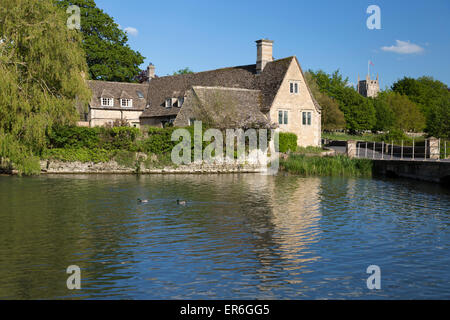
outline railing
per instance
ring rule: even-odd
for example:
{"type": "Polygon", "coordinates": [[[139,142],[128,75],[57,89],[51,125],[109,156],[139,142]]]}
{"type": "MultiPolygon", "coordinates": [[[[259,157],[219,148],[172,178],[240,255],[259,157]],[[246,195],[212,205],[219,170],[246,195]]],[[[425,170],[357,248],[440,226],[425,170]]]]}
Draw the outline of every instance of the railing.
{"type": "Polygon", "coordinates": [[[405,140],[384,142],[354,141],[348,141],[346,151],[349,156],[360,158],[364,158],[382,160],[443,160],[450,161],[450,141],[441,139],[429,138],[431,139],[419,140],[414,139],[406,141],[405,140]]]}

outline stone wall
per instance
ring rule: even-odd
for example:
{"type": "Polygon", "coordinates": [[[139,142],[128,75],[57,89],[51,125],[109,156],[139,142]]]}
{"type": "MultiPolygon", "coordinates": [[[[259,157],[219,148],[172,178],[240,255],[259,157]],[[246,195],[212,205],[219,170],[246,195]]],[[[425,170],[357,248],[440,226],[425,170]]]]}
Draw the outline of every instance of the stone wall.
{"type": "MultiPolygon", "coordinates": [[[[86,163],[78,162],[66,162],[51,160],[41,161],[41,169],[42,173],[53,174],[74,174],[79,173],[96,174],[133,174],[137,173],[136,168],[131,168],[119,165],[116,161],[112,161],[105,163],[94,163],[90,162],[86,163]]],[[[225,164],[203,163],[191,163],[193,164],[174,167],[169,166],[161,168],[146,168],[142,163],[140,168],[139,173],[143,174],[164,173],[256,173],[265,171],[258,165],[247,164],[243,165],[237,164],[225,164]]]]}

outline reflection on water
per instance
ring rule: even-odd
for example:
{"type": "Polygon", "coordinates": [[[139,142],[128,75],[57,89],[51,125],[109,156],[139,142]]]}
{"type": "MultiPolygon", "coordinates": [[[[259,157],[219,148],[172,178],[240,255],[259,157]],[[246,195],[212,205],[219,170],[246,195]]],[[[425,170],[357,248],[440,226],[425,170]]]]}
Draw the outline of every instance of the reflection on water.
{"type": "Polygon", "coordinates": [[[46,176],[30,178],[0,177],[0,299],[98,298],[169,299],[215,299],[390,298],[450,298],[449,276],[446,272],[450,263],[449,246],[450,192],[437,186],[408,181],[323,178],[247,175],[172,175],[130,176],[112,175],[46,176]],[[66,267],[76,264],[82,268],[82,291],[69,291],[66,287],[66,267]],[[366,286],[366,268],[372,264],[380,265],[382,275],[382,291],[369,291],[366,286]],[[187,206],[177,206],[176,199],[187,199],[187,206]],[[147,204],[138,204],[136,198],[150,199],[147,204]]]}

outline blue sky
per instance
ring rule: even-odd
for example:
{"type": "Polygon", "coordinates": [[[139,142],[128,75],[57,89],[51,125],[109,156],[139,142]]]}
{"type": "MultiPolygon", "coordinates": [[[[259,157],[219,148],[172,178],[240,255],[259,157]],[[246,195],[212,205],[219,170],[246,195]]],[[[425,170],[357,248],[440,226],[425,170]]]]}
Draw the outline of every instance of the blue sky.
{"type": "Polygon", "coordinates": [[[156,75],[163,76],[188,66],[196,72],[231,66],[251,64],[256,62],[256,47],[255,40],[263,38],[274,40],[274,55],[275,59],[296,55],[304,70],[319,69],[329,72],[339,69],[354,85],[357,81],[358,72],[362,77],[366,76],[368,60],[373,61],[372,74],[379,73],[382,89],[404,76],[417,77],[427,74],[450,85],[450,0],[340,0],[277,1],[229,0],[154,1],[144,0],[96,0],[97,5],[113,17],[123,29],[129,28],[129,43],[132,48],[139,51],[147,58],[142,69],[151,61],[156,67],[156,75]],[[369,16],[366,12],[369,5],[378,5],[381,10],[381,30],[369,30],[365,24],[369,16]]]}

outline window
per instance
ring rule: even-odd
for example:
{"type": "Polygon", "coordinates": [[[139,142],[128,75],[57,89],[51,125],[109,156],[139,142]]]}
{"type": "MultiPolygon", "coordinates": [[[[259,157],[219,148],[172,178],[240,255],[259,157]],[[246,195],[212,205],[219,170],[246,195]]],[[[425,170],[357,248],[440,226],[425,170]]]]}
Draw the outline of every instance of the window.
{"type": "Polygon", "coordinates": [[[299,92],[299,86],[298,82],[292,81],[290,83],[290,93],[293,94],[298,94],[299,92]]]}
{"type": "Polygon", "coordinates": [[[132,99],[121,99],[121,106],[124,107],[132,107],[132,99]]]}
{"type": "Polygon", "coordinates": [[[182,108],[180,107],[183,105],[184,101],[184,97],[180,97],[178,100],[178,107],[182,108]]]}
{"type": "Polygon", "coordinates": [[[287,125],[288,123],[288,111],[279,110],[278,113],[278,122],[281,126],[281,124],[287,125]]]}
{"type": "Polygon", "coordinates": [[[195,118],[189,118],[189,126],[190,126],[194,125],[195,120],[196,122],[195,118]]]}
{"type": "Polygon", "coordinates": [[[140,99],[144,99],[144,96],[142,92],[140,91],[136,91],[137,94],[140,99]]]}
{"type": "Polygon", "coordinates": [[[311,125],[311,116],[312,118],[311,112],[302,112],[302,124],[305,125],[311,125]]]}
{"type": "Polygon", "coordinates": [[[101,106],[105,106],[112,107],[114,104],[114,100],[111,98],[101,98],[101,106]]]}
{"type": "Polygon", "coordinates": [[[166,99],[165,103],[165,107],[167,108],[171,108],[172,106],[172,100],[173,99],[169,98],[167,99],[166,99]]]}

